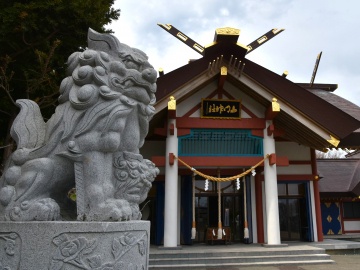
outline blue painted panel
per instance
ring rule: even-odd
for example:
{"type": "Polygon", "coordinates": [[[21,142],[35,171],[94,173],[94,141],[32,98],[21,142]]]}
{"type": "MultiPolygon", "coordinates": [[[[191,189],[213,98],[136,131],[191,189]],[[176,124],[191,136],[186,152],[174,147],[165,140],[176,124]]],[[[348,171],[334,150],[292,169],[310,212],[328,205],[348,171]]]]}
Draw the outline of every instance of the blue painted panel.
{"type": "Polygon", "coordinates": [[[342,233],[342,229],[340,220],[340,209],[339,205],[341,205],[337,202],[324,202],[326,203],[321,203],[321,210],[322,220],[323,234],[326,235],[341,235],[342,233]]]}
{"type": "Polygon", "coordinates": [[[250,130],[222,129],[192,129],[190,135],[180,136],[179,139],[179,155],[186,156],[263,156],[263,140],[261,137],[253,136],[250,130]]]}

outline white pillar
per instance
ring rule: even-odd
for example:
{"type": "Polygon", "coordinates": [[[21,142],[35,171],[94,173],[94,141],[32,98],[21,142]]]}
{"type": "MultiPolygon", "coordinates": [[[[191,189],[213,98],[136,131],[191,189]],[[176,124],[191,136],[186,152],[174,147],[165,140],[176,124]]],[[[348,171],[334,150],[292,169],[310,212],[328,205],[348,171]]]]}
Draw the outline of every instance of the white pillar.
{"type": "MultiPolygon", "coordinates": [[[[276,164],[272,165],[269,164],[269,159],[266,159],[264,165],[264,171],[265,193],[265,197],[267,228],[267,245],[277,245],[281,244],[280,235],[279,215],[278,206],[277,176],[276,164]]],[[[266,123],[266,127],[264,130],[264,138],[263,142],[264,150],[264,155],[275,153],[275,141],[272,133],[269,137],[267,130],[267,127],[273,123],[269,119],[266,123]]]]}
{"type": "Polygon", "coordinates": [[[166,143],[166,151],[165,158],[166,156],[165,171],[165,198],[164,221],[164,247],[177,247],[178,229],[178,167],[178,163],[176,159],[174,160],[174,164],[172,165],[169,164],[169,154],[172,153],[177,156],[178,154],[178,142],[176,124],[176,119],[168,119],[168,127],[166,143]],[[174,133],[172,136],[170,133],[170,128],[168,128],[173,125],[174,129],[173,128],[174,133]]]}
{"type": "Polygon", "coordinates": [[[181,178],[182,177],[178,176],[178,194],[177,211],[177,222],[178,226],[177,235],[177,245],[180,246],[181,242],[181,230],[180,226],[181,212],[181,178]]]}

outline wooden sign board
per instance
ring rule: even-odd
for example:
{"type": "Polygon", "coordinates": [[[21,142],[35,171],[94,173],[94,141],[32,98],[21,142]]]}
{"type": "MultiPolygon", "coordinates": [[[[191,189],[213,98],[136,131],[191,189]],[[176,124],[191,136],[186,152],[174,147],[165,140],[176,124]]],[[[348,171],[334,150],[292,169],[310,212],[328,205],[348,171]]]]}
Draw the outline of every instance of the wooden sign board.
{"type": "Polygon", "coordinates": [[[230,100],[208,99],[202,99],[201,106],[201,118],[234,119],[241,119],[241,100],[230,100]]]}

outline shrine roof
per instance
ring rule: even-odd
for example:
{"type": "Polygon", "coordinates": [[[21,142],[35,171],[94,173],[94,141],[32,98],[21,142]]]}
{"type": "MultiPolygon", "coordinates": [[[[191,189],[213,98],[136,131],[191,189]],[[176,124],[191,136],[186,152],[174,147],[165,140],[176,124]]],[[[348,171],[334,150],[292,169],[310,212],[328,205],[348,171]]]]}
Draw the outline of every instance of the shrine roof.
{"type": "Polygon", "coordinates": [[[319,189],[321,193],[325,196],[329,195],[332,196],[336,194],[336,196],[360,196],[360,159],[352,158],[346,158],[342,159],[321,159],[317,160],[318,174],[322,177],[319,181],[319,189]]]}
{"type": "MultiPolygon", "coordinates": [[[[337,87],[337,85],[325,84],[317,84],[318,89],[310,91],[306,89],[306,84],[297,84],[280,75],[273,72],[258,64],[257,64],[246,58],[246,47],[237,43],[231,39],[222,38],[221,40],[214,38],[215,42],[205,49],[203,56],[199,59],[191,61],[187,64],[177,69],[158,77],[156,98],[158,103],[165,100],[182,88],[203,75],[212,68],[211,65],[218,62],[221,58],[219,65],[223,64],[235,68],[235,58],[243,64],[242,76],[249,78],[268,92],[275,97],[288,105],[300,114],[305,116],[312,121],[340,139],[347,138],[349,144],[360,146],[360,142],[357,136],[353,138],[355,130],[360,131],[360,117],[355,116],[360,110],[356,105],[347,106],[347,100],[341,99],[332,93],[337,87]]],[[[240,79],[230,74],[227,79],[241,86],[240,79]]],[[[258,101],[266,107],[270,104],[256,93],[255,97],[259,99],[258,101]]],[[[285,117],[278,125],[288,128],[285,117]]],[[[304,137],[309,135],[304,133],[304,137]]],[[[348,146],[344,143],[343,147],[348,146]]],[[[285,116],[290,120],[289,116],[285,116]]]]}

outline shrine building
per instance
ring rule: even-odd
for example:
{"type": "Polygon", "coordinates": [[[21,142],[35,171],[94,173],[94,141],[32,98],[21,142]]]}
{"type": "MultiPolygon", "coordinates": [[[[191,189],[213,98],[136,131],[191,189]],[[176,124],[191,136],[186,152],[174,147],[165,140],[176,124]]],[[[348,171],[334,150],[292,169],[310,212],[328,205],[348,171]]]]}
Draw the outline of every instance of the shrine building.
{"type": "Polygon", "coordinates": [[[314,93],[314,89],[325,91],[338,87],[332,84],[297,84],[287,79],[285,74],[277,74],[247,59],[246,55],[279,30],[274,29],[247,46],[238,43],[239,30],[232,28],[220,28],[216,30],[213,43],[206,47],[201,46],[170,25],[160,25],[169,32],[174,31],[178,38],[201,54],[201,58],[191,61],[186,65],[166,74],[160,73],[157,83],[155,114],[150,123],[149,132],[141,151],[144,157],[153,161],[161,169],[143,206],[143,218],[151,221],[151,243],[169,248],[195,243],[207,243],[220,240],[226,242],[263,243],[269,245],[280,245],[285,241],[304,241],[315,242],[323,240],[319,186],[319,175],[316,161],[315,150],[337,147],[360,147],[360,141],[353,132],[360,128],[360,121],[314,93]]]}

